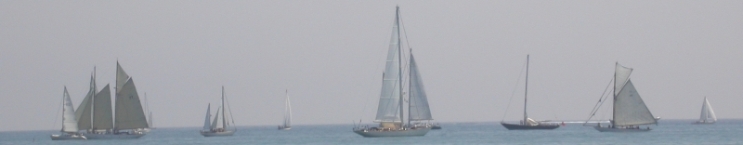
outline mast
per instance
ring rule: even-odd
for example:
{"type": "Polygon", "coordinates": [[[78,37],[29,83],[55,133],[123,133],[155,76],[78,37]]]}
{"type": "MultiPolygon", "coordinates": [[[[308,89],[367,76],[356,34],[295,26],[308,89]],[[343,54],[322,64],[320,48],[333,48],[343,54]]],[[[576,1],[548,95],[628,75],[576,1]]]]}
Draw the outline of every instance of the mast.
{"type": "MultiPolygon", "coordinates": [[[[615,81],[613,89],[613,104],[615,100],[616,101],[617,94],[616,91],[616,84],[618,80],[616,80],[617,76],[616,64],[617,65],[619,65],[618,62],[616,62],[615,67],[614,81],[615,81]]],[[[610,121],[611,126],[614,127],[615,127],[613,119],[617,118],[616,117],[616,104],[612,105],[612,119],[610,121]]]]}
{"type": "Polygon", "coordinates": [[[225,131],[227,129],[226,126],[225,113],[223,113],[227,110],[225,110],[224,101],[224,86],[222,86],[222,97],[221,101],[222,105],[222,121],[223,125],[222,123],[222,127],[225,131]]]}
{"type": "MultiPolygon", "coordinates": [[[[408,90],[408,121],[408,125],[412,124],[411,123],[412,116],[411,109],[412,111],[411,105],[412,99],[410,93],[412,92],[411,90],[412,86],[412,82],[411,81],[409,81],[408,90]]],[[[410,80],[411,78],[411,72],[409,69],[408,75],[408,79],[410,80]]],[[[412,47],[409,52],[412,59],[412,47]]]]}
{"type": "Polygon", "coordinates": [[[90,121],[91,129],[92,131],[96,131],[94,129],[94,118],[95,106],[94,108],[95,100],[96,97],[95,97],[97,89],[96,86],[95,81],[97,76],[96,71],[96,66],[94,66],[93,78],[93,82],[92,85],[93,85],[91,101],[90,103],[91,105],[91,109],[90,114],[91,112],[91,119],[90,117],[91,123],[90,121]]]}
{"type": "Polygon", "coordinates": [[[525,85],[525,89],[524,108],[524,115],[523,122],[525,126],[527,123],[527,101],[528,85],[528,74],[529,66],[529,55],[527,55],[526,73],[525,85]]]}
{"type": "Polygon", "coordinates": [[[402,55],[401,48],[400,28],[399,23],[399,7],[400,6],[396,7],[396,16],[395,23],[396,27],[398,27],[397,31],[398,39],[398,78],[399,76],[398,80],[400,89],[398,90],[400,91],[399,96],[399,103],[400,113],[401,125],[404,121],[403,114],[403,104],[402,85],[402,74],[401,55],[402,55]]]}

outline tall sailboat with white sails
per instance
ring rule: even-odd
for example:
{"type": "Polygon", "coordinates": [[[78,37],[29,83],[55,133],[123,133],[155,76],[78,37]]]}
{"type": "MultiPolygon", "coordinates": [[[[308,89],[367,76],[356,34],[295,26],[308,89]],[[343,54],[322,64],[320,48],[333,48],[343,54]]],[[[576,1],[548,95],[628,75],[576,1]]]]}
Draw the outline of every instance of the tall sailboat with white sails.
{"type": "Polygon", "coordinates": [[[703,102],[702,107],[700,118],[697,122],[693,123],[696,124],[714,124],[717,120],[716,116],[707,98],[708,97],[705,97],[703,102]]]}
{"type": "Polygon", "coordinates": [[[61,131],[60,130],[61,134],[55,134],[51,135],[51,139],[54,140],[83,140],[87,139],[86,137],[79,133],[78,132],[77,120],[76,119],[74,110],[70,96],[67,90],[66,86],[64,87],[63,100],[63,117],[62,115],[63,125],[61,131]]]}
{"type": "Polygon", "coordinates": [[[143,132],[135,130],[141,128],[148,128],[146,120],[135,85],[133,81],[132,77],[128,76],[117,61],[115,97],[116,110],[115,115],[112,110],[111,97],[111,93],[108,84],[100,91],[96,92],[95,75],[91,78],[91,89],[82,102],[75,113],[78,120],[78,128],[82,130],[86,130],[85,136],[89,139],[135,139],[147,135],[143,132]]]}
{"type": "Polygon", "coordinates": [[[401,47],[399,6],[396,10],[396,15],[393,27],[393,33],[387,55],[385,70],[383,76],[383,81],[376,118],[374,122],[379,123],[379,127],[358,126],[353,129],[354,132],[364,137],[393,137],[416,136],[423,136],[432,129],[427,126],[415,126],[412,121],[421,121],[432,120],[431,113],[418,69],[412,54],[410,56],[409,72],[408,115],[407,124],[404,124],[404,112],[403,82],[402,51],[401,47]]]}
{"type": "MultiPolygon", "coordinates": [[[[630,79],[630,75],[634,69],[626,67],[616,63],[614,80],[613,107],[613,116],[609,126],[601,126],[600,124],[594,127],[597,130],[601,132],[642,132],[651,130],[649,127],[645,128],[638,127],[641,125],[657,124],[657,118],[653,116],[648,108],[640,96],[630,79]]],[[[590,114],[595,114],[595,110],[590,114]]]]}
{"type": "Polygon", "coordinates": [[[284,117],[283,124],[279,126],[278,127],[279,130],[291,130],[291,120],[292,116],[291,109],[291,105],[288,93],[288,90],[286,90],[286,94],[285,107],[284,117]]]}
{"type": "Polygon", "coordinates": [[[208,106],[204,124],[203,128],[200,132],[204,137],[225,136],[232,136],[236,132],[236,128],[234,126],[234,120],[232,120],[231,110],[229,116],[229,118],[225,115],[229,115],[225,112],[230,111],[224,106],[229,106],[225,104],[224,88],[222,85],[222,90],[221,103],[220,108],[219,106],[212,122],[210,122],[210,103],[208,106]],[[226,120],[230,119],[230,121],[226,120]],[[220,111],[221,108],[221,113],[220,111]]]}
{"type": "Polygon", "coordinates": [[[500,124],[509,130],[532,130],[539,129],[546,130],[555,129],[559,127],[559,125],[557,124],[552,123],[538,122],[528,117],[527,112],[527,101],[528,87],[529,59],[529,55],[527,55],[526,70],[525,88],[524,99],[524,111],[523,120],[519,123],[521,124],[514,124],[503,122],[500,124]]]}

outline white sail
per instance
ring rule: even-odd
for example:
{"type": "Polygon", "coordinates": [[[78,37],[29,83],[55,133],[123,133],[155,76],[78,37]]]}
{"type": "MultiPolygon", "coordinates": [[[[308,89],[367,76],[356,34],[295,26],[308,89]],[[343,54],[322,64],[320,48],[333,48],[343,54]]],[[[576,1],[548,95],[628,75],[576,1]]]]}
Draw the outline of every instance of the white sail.
{"type": "Polygon", "coordinates": [[[136,88],[132,78],[129,78],[126,82],[120,89],[116,96],[116,107],[115,128],[120,130],[125,129],[148,128],[147,120],[146,119],[136,88]]]}
{"type": "Polygon", "coordinates": [[[651,113],[630,80],[628,80],[614,100],[614,125],[619,126],[637,125],[654,124],[658,122],[651,113]]]}
{"type": "Polygon", "coordinates": [[[218,129],[216,128],[222,125],[217,125],[222,121],[219,121],[220,117],[219,118],[220,114],[221,106],[220,106],[215,114],[214,119],[211,124],[211,127],[209,128],[214,129],[218,129]]]}
{"type": "Polygon", "coordinates": [[[203,130],[207,131],[210,130],[211,130],[210,115],[211,117],[210,112],[210,103],[207,108],[207,111],[206,112],[204,125],[202,129],[203,130]]]}
{"type": "Polygon", "coordinates": [[[63,126],[62,131],[65,132],[77,132],[78,130],[78,126],[76,118],[75,113],[71,99],[65,85],[64,89],[63,100],[64,107],[63,105],[63,126]]]}
{"type": "Polygon", "coordinates": [[[93,128],[97,130],[106,129],[112,129],[113,127],[113,119],[111,103],[111,94],[110,89],[108,83],[101,91],[96,94],[93,100],[94,100],[93,111],[93,128]]]}
{"type": "Polygon", "coordinates": [[[289,97],[288,92],[288,90],[287,89],[286,96],[285,109],[284,118],[284,122],[283,127],[290,127],[291,125],[291,115],[292,117],[291,110],[291,106],[289,97]]]}
{"type": "Polygon", "coordinates": [[[121,87],[124,85],[129,78],[129,77],[125,71],[123,69],[117,61],[117,65],[116,82],[116,93],[119,93],[122,89],[121,87]]]}
{"type": "Polygon", "coordinates": [[[418,68],[414,58],[412,54],[410,56],[410,92],[409,97],[410,103],[409,107],[410,107],[409,113],[410,118],[409,119],[413,121],[426,120],[433,120],[430,110],[423,84],[422,79],[418,70],[418,68]]]}
{"type": "Polygon", "coordinates": [[[79,105],[75,112],[75,115],[77,122],[78,129],[81,130],[91,129],[92,127],[91,117],[92,105],[93,101],[92,103],[93,98],[96,94],[95,81],[94,77],[91,74],[90,89],[83,100],[79,105]]]}
{"type": "Polygon", "coordinates": [[[615,77],[615,86],[614,95],[617,95],[622,89],[622,88],[629,79],[629,77],[631,73],[633,70],[632,68],[625,67],[617,63],[616,62],[615,77]]]}
{"type": "Polygon", "coordinates": [[[716,122],[717,120],[716,116],[709,102],[705,96],[705,99],[703,103],[702,110],[699,122],[716,122]]]}
{"type": "Polygon", "coordinates": [[[401,90],[400,82],[401,78],[400,74],[399,45],[400,41],[399,36],[399,20],[397,15],[396,15],[392,31],[392,34],[386,60],[385,70],[383,76],[383,80],[377,114],[374,122],[402,122],[399,115],[400,103],[400,88],[401,90]]]}

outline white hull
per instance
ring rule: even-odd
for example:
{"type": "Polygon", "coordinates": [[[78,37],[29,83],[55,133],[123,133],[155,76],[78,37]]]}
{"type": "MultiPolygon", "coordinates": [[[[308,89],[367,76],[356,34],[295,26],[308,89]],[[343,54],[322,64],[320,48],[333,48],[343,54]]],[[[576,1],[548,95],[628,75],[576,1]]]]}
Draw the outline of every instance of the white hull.
{"type": "Polygon", "coordinates": [[[204,137],[208,137],[225,136],[231,136],[233,135],[235,131],[226,131],[222,132],[201,132],[201,136],[202,134],[204,137]]]}
{"type": "Polygon", "coordinates": [[[700,121],[692,123],[693,124],[713,124],[716,122],[709,122],[700,121]]]}
{"type": "Polygon", "coordinates": [[[54,140],[86,140],[88,139],[84,136],[76,134],[77,135],[63,134],[53,134],[55,135],[51,135],[51,139],[54,140]]]}
{"type": "Polygon", "coordinates": [[[416,129],[400,130],[382,131],[378,131],[363,129],[358,130],[354,130],[354,132],[364,137],[400,137],[419,136],[423,136],[429,132],[431,128],[420,128],[416,129]]]}
{"type": "Polygon", "coordinates": [[[105,134],[84,134],[85,138],[86,136],[88,140],[97,140],[116,139],[137,139],[147,134],[136,133],[132,134],[127,133],[123,133],[115,134],[107,133],[105,134]]]}
{"type": "Polygon", "coordinates": [[[279,126],[278,129],[281,130],[291,130],[291,127],[289,127],[279,126]]]}
{"type": "Polygon", "coordinates": [[[613,128],[603,127],[595,126],[594,128],[600,132],[646,132],[651,130],[653,129],[646,128],[648,129],[636,128],[638,129],[624,128],[613,128]]]}

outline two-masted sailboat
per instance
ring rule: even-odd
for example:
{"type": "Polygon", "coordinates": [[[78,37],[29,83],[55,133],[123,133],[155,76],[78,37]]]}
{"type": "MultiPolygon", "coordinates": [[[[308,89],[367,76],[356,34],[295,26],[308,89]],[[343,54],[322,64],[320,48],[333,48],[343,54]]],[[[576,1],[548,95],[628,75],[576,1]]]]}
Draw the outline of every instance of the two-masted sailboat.
{"type": "Polygon", "coordinates": [[[403,124],[403,91],[402,54],[400,36],[400,29],[399,6],[396,10],[396,16],[393,27],[393,33],[389,49],[388,50],[385,70],[383,76],[383,81],[376,118],[374,122],[380,123],[379,127],[363,127],[359,126],[354,128],[353,131],[358,134],[365,137],[392,137],[415,136],[424,136],[431,129],[427,126],[417,126],[410,123],[414,121],[432,120],[430,111],[420,75],[412,54],[410,55],[409,74],[409,84],[408,115],[409,115],[407,124],[403,124]]]}
{"type": "Polygon", "coordinates": [[[74,110],[70,96],[68,93],[66,86],[64,87],[63,100],[63,117],[62,115],[63,124],[62,128],[60,132],[63,132],[60,134],[55,134],[51,135],[51,139],[54,140],[83,140],[87,139],[86,137],[79,133],[78,132],[78,124],[76,119],[74,110]]]}
{"type": "Polygon", "coordinates": [[[523,120],[519,123],[521,124],[514,124],[506,123],[502,121],[501,124],[503,126],[509,130],[524,130],[543,129],[555,129],[559,127],[559,125],[557,124],[552,123],[538,122],[528,117],[527,112],[527,103],[528,83],[528,79],[529,59],[529,55],[527,55],[526,74],[525,84],[524,105],[524,111],[523,120]]]}
{"type": "Polygon", "coordinates": [[[291,128],[291,115],[292,117],[291,110],[291,105],[288,93],[288,90],[286,90],[285,110],[284,115],[284,120],[282,125],[278,126],[278,129],[281,130],[290,130],[291,128]]]}
{"type": "Polygon", "coordinates": [[[222,91],[221,104],[216,113],[212,122],[210,122],[210,103],[208,106],[207,110],[204,124],[203,128],[200,132],[204,137],[223,136],[232,136],[236,132],[236,128],[234,126],[234,120],[232,120],[231,110],[229,114],[229,118],[231,121],[231,125],[226,116],[228,110],[225,110],[225,102],[224,87],[222,87],[222,91]],[[221,108],[221,113],[220,111],[221,108]]]}
{"type": "Polygon", "coordinates": [[[133,81],[132,77],[128,76],[117,61],[116,85],[115,92],[115,117],[112,111],[111,96],[109,85],[107,85],[100,91],[96,91],[95,74],[91,78],[91,85],[90,90],[76,111],[75,115],[78,121],[78,128],[81,130],[86,130],[85,136],[89,139],[134,139],[142,137],[145,133],[134,130],[141,128],[148,128],[146,120],[135,85],[133,81]]]}
{"type": "Polygon", "coordinates": [[[700,118],[697,122],[694,122],[694,124],[714,124],[717,120],[716,116],[707,98],[708,97],[705,97],[703,102],[702,107],[700,118]]]}
{"type": "MultiPolygon", "coordinates": [[[[641,125],[657,124],[658,118],[654,117],[640,96],[630,79],[630,75],[634,69],[626,67],[616,63],[614,80],[613,101],[613,116],[609,126],[601,126],[600,124],[594,127],[597,130],[601,132],[642,132],[651,130],[649,127],[645,128],[638,127],[641,125]]],[[[592,114],[596,114],[593,111],[592,114]]]]}

